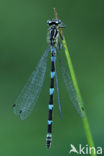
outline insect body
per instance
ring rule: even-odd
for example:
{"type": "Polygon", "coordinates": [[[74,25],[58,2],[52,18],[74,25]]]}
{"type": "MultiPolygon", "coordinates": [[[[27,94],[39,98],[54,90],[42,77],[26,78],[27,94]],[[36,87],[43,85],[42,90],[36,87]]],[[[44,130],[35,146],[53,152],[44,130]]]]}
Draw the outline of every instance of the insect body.
{"type": "Polygon", "coordinates": [[[55,69],[55,60],[56,50],[58,43],[58,39],[60,34],[59,27],[60,29],[62,22],[61,24],[61,20],[54,20],[50,21],[50,19],[47,23],[49,24],[49,44],[51,48],[51,77],[50,92],[49,106],[48,119],[48,130],[47,134],[46,141],[47,148],[49,148],[52,140],[52,117],[53,105],[53,101],[54,85],[55,69]]]}
{"type": "Polygon", "coordinates": [[[52,139],[52,121],[53,103],[54,84],[54,77],[56,80],[56,85],[58,100],[59,111],[61,118],[62,116],[61,111],[60,98],[59,93],[58,80],[57,75],[55,58],[57,53],[58,53],[59,58],[60,66],[65,84],[68,91],[68,93],[72,101],[72,102],[75,106],[77,108],[78,103],[78,99],[76,95],[72,81],[72,80],[66,67],[62,60],[62,58],[57,50],[58,49],[60,48],[60,39],[62,39],[62,35],[60,33],[59,29],[65,27],[61,20],[48,20],[47,23],[49,25],[48,34],[48,47],[43,54],[37,66],[33,72],[32,73],[24,87],[21,91],[13,105],[13,111],[16,115],[20,116],[21,120],[24,120],[29,117],[32,112],[34,108],[40,93],[41,89],[43,85],[46,71],[47,65],[48,56],[49,50],[51,53],[51,78],[50,87],[49,94],[50,92],[48,111],[48,127],[46,139],[46,145],[48,149],[50,148],[52,139]]]}

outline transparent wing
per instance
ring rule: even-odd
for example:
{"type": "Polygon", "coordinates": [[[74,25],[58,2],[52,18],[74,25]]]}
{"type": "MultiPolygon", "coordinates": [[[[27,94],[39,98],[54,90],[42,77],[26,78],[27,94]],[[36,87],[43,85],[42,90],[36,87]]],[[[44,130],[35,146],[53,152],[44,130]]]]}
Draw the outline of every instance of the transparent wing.
{"type": "Polygon", "coordinates": [[[66,65],[66,63],[64,63],[62,56],[61,57],[60,52],[58,52],[58,56],[60,65],[61,71],[65,85],[69,96],[71,101],[72,101],[72,103],[77,111],[81,117],[84,117],[85,116],[84,112],[84,108],[83,105],[80,100],[77,96],[74,86],[72,80],[71,76],[68,69],[66,65]],[[80,102],[80,106],[79,104],[80,102]]]}
{"type": "Polygon", "coordinates": [[[62,119],[62,115],[61,106],[59,93],[58,80],[56,67],[56,61],[55,63],[55,73],[56,85],[57,92],[58,102],[59,114],[61,119],[62,119]]]}
{"type": "Polygon", "coordinates": [[[31,113],[35,105],[40,93],[44,80],[47,64],[47,63],[49,48],[47,48],[40,60],[37,66],[29,78],[23,89],[21,91],[15,102],[15,104],[13,106],[13,111],[15,114],[20,116],[21,120],[23,120],[27,118],[31,113]]]}

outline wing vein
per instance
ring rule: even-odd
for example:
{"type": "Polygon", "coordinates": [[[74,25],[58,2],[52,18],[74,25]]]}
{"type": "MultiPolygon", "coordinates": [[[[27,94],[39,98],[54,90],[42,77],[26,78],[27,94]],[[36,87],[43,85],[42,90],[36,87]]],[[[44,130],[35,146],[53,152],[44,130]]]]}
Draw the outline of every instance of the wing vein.
{"type": "Polygon", "coordinates": [[[35,105],[39,96],[41,89],[43,85],[44,80],[46,71],[47,63],[49,48],[47,48],[40,60],[37,66],[33,72],[32,73],[25,85],[21,91],[15,102],[15,107],[13,107],[13,110],[16,115],[20,115],[20,118],[23,120],[27,118],[31,113],[34,108],[35,105]]]}

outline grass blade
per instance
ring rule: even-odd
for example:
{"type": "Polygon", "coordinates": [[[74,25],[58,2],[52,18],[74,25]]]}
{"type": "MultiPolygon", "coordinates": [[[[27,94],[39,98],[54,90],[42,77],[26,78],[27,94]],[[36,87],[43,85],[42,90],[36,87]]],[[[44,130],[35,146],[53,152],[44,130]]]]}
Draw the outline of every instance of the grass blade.
{"type": "MultiPolygon", "coordinates": [[[[79,101],[78,105],[80,109],[80,111],[82,118],[81,118],[82,120],[82,124],[83,122],[84,129],[86,136],[89,146],[90,147],[94,147],[94,144],[91,132],[89,125],[89,124],[85,110],[83,103],[83,102],[80,91],[78,85],[75,74],[71,59],[68,48],[66,42],[66,41],[61,28],[60,27],[60,32],[63,37],[63,38],[62,42],[65,50],[65,54],[68,65],[69,71],[71,75],[72,80],[74,88],[76,92],[76,94],[79,100],[77,101],[79,101]]],[[[57,8],[54,8],[54,12],[56,19],[58,19],[58,15],[56,9],[57,8]]],[[[91,151],[91,156],[95,156],[97,155],[93,152],[95,151],[91,151]]]]}

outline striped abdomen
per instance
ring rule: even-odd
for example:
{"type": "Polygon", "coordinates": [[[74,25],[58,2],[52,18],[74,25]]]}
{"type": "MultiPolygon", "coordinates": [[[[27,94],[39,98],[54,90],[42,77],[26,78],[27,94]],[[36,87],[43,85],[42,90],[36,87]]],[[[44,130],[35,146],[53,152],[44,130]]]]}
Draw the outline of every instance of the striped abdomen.
{"type": "Polygon", "coordinates": [[[55,50],[56,49],[52,48],[51,63],[51,78],[50,93],[49,105],[48,116],[48,127],[46,139],[46,145],[48,149],[50,148],[52,139],[52,119],[53,105],[53,99],[54,87],[54,83],[55,69],[55,63],[54,65],[55,61],[55,50]]]}

